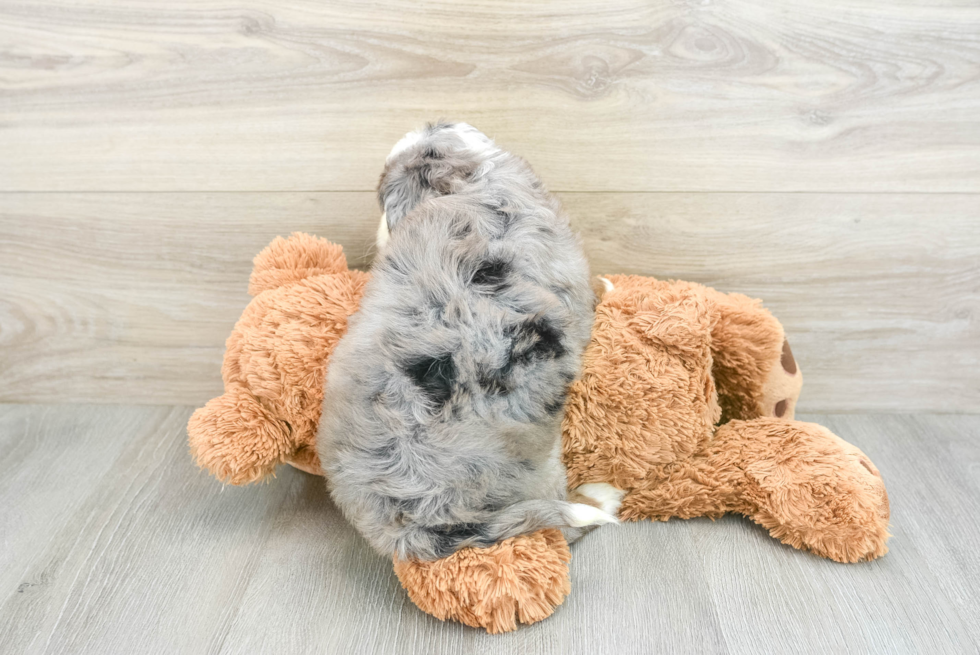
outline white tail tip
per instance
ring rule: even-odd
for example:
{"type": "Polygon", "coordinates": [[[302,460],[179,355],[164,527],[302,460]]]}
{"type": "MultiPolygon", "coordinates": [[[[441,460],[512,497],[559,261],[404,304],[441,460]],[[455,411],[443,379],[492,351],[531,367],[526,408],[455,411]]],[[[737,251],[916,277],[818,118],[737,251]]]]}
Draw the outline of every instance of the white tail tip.
{"type": "Polygon", "coordinates": [[[573,527],[583,527],[593,525],[600,525],[618,523],[618,519],[614,516],[596,507],[584,504],[574,503],[570,505],[569,516],[569,524],[573,527]]]}
{"type": "Polygon", "coordinates": [[[578,487],[575,491],[599,503],[600,506],[603,511],[614,516],[618,516],[619,509],[623,498],[626,492],[606,483],[588,483],[578,487]]]}

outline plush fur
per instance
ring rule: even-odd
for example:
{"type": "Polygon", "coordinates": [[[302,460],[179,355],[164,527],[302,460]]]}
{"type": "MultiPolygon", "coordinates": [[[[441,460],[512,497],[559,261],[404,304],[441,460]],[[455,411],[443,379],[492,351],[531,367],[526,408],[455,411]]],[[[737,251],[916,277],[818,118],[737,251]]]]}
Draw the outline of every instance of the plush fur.
{"type": "Polygon", "coordinates": [[[593,507],[566,503],[566,475],[560,459],[561,422],[567,387],[578,376],[593,317],[588,265],[561,209],[524,161],[504,151],[470,126],[439,124],[404,139],[389,158],[378,192],[390,234],[375,263],[360,306],[328,367],[318,446],[336,505],[379,553],[412,559],[438,560],[465,546],[486,546],[543,528],[571,528],[616,520],[593,507]]]}
{"type": "Polygon", "coordinates": [[[222,373],[226,393],[212,400],[193,414],[188,425],[191,453],[197,462],[226,483],[238,485],[257,481],[273,473],[278,465],[287,462],[309,472],[321,472],[315,442],[322,406],[325,363],[347,329],[348,317],[357,310],[369,274],[349,269],[341,246],[307,234],[295,234],[287,239],[278,237],[256,257],[248,288],[252,298],[227,341],[222,373]]]}
{"type": "Polygon", "coordinates": [[[531,624],[547,618],[570,592],[569,565],[571,554],[561,531],[546,529],[532,534],[506,540],[488,548],[469,548],[458,551],[449,557],[433,561],[394,560],[395,571],[412,601],[425,611],[442,620],[454,620],[495,633],[515,630],[517,623],[531,624]]]}
{"type": "MultiPolygon", "coordinates": [[[[737,294],[723,294],[700,285],[634,276],[610,276],[595,286],[602,293],[580,380],[570,387],[563,424],[563,454],[571,484],[611,483],[626,494],[619,514],[624,520],[686,518],[736,512],[747,516],[785,543],[843,563],[872,559],[887,553],[889,504],[881,474],[865,454],[819,425],[791,420],[803,375],[786,347],[782,326],[758,302],[737,294]],[[785,401],[781,419],[775,416],[780,401],[785,401]]],[[[252,287],[257,292],[229,339],[224,368],[226,393],[194,413],[188,428],[194,458],[224,482],[239,484],[262,479],[285,461],[312,473],[322,472],[313,446],[323,390],[322,371],[362,294],[366,275],[345,269],[339,248],[321,239],[296,234],[287,240],[278,239],[257,258],[252,287]]],[[[437,561],[395,560],[395,570],[414,603],[431,614],[500,633],[548,617],[569,593],[567,543],[558,530],[545,530],[504,541],[488,548],[465,548],[437,561]]]]}
{"type": "Polygon", "coordinates": [[[880,474],[862,452],[820,426],[792,420],[802,375],[788,348],[781,325],[758,302],[740,294],[724,294],[694,283],[660,281],[638,276],[607,276],[612,285],[600,302],[582,379],[573,385],[564,424],[564,455],[571,487],[602,481],[626,492],[619,511],[624,520],[715,517],[731,512],[747,516],[785,543],[844,563],[878,558],[887,552],[889,502],[880,474]],[[721,408],[737,408],[737,420],[727,420],[721,408]],[[790,394],[773,403],[774,393],[788,389],[790,394]]]}

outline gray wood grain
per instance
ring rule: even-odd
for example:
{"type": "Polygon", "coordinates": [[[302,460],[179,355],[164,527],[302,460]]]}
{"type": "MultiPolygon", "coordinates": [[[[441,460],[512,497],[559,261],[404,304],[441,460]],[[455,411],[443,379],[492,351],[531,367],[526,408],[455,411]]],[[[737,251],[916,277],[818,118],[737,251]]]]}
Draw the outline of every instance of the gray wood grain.
{"type": "Polygon", "coordinates": [[[370,194],[118,194],[0,195],[0,396],[2,400],[62,402],[76,401],[201,404],[221,392],[220,367],[226,339],[248,301],[247,283],[253,257],[277,235],[300,231],[320,233],[344,245],[355,263],[364,260],[371,241],[369,224],[377,224],[377,205],[370,194]]]}
{"type": "Polygon", "coordinates": [[[320,479],[286,468],[270,484],[226,489],[193,467],[187,456],[183,426],[190,409],[165,407],[0,405],[0,446],[11,456],[0,459],[0,565],[0,651],[15,653],[286,653],[325,652],[390,653],[754,653],[758,652],[975,653],[980,643],[980,561],[976,549],[980,528],[972,516],[980,498],[980,416],[809,416],[862,448],[883,472],[891,498],[893,538],[889,555],[866,565],[840,565],[780,545],[758,527],[738,518],[632,524],[596,531],[573,548],[573,593],[551,619],[507,635],[490,636],[457,624],[444,624],[416,610],[402,592],[388,562],[375,557],[333,507],[320,479]]]}
{"type": "Polygon", "coordinates": [[[30,481],[3,492],[0,525],[8,525],[8,515],[27,503],[40,530],[15,529],[2,535],[11,552],[30,551],[6,568],[0,606],[0,643],[5,652],[78,652],[149,653],[202,652],[213,642],[220,646],[221,631],[234,616],[236,600],[250,581],[249,571],[264,542],[288,488],[281,485],[264,487],[265,491],[244,504],[194,468],[187,454],[185,427],[188,410],[158,407],[53,407],[0,407],[4,441],[32,446],[13,472],[30,481]],[[73,456],[72,468],[50,469],[53,459],[73,456]],[[88,469],[106,469],[94,482],[88,469]],[[109,446],[117,451],[105,460],[101,457],[109,446]]]}
{"type": "Polygon", "coordinates": [[[742,0],[703,2],[556,0],[532,3],[474,0],[462,11],[453,0],[316,1],[211,0],[117,1],[0,1],[0,190],[370,190],[389,146],[409,128],[441,116],[471,121],[532,161],[555,190],[648,191],[977,191],[980,156],[980,7],[966,0],[907,3],[798,0],[789,4],[742,0]]]}
{"type": "MultiPolygon", "coordinates": [[[[804,411],[975,411],[980,404],[980,223],[977,219],[980,194],[677,194],[565,193],[560,195],[582,236],[594,270],[683,278],[763,298],[785,325],[806,378],[800,406],[804,411]]],[[[199,405],[221,393],[220,368],[225,340],[248,300],[246,289],[252,258],[273,236],[297,230],[313,231],[345,245],[352,265],[368,265],[378,209],[372,193],[0,194],[0,402],[116,402],[199,405]]]]}

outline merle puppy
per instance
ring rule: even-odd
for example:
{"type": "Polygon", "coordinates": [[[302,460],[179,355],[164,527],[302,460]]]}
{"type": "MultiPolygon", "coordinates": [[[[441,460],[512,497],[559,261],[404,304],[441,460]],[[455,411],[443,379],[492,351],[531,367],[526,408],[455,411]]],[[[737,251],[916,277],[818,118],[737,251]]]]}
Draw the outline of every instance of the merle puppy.
{"type": "Polygon", "coordinates": [[[483,546],[546,527],[563,528],[570,542],[588,526],[614,522],[620,494],[609,485],[585,485],[583,504],[566,501],[566,474],[560,459],[561,424],[566,388],[577,377],[592,325],[594,300],[586,260],[561,208],[524,161],[498,148],[488,137],[466,124],[437,124],[407,135],[389,154],[378,192],[384,212],[378,238],[380,251],[359,309],[329,363],[318,444],[335,502],[364,537],[383,555],[419,559],[438,559],[466,546],[483,546]]]}

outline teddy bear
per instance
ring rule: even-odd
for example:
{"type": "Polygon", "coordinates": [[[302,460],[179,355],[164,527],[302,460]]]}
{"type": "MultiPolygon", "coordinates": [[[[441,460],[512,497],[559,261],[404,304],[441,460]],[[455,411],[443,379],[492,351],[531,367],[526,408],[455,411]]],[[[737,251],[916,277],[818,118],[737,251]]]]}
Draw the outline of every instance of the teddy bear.
{"type": "Polygon", "coordinates": [[[297,233],[286,239],[277,237],[255,257],[248,289],[252,298],[227,341],[222,370],[225,393],[192,414],[188,427],[191,452],[198,464],[206,468],[221,481],[235,486],[265,479],[283,462],[312,474],[321,474],[315,441],[321,410],[326,360],[346,330],[348,317],[356,311],[369,274],[348,268],[342,247],[319,237],[297,233]]]}
{"type": "MultiPolygon", "coordinates": [[[[604,482],[620,491],[620,520],[718,517],[730,512],[745,515],[784,543],[843,563],[870,560],[887,553],[889,501],[880,473],[864,453],[821,426],[793,420],[803,378],[779,322],[758,301],[739,294],[726,294],[698,284],[636,276],[608,275],[597,279],[596,318],[580,378],[569,387],[563,424],[563,452],[570,488],[604,482]]],[[[256,257],[248,289],[253,297],[228,339],[222,373],[226,392],[195,412],[188,423],[190,450],[197,463],[225,483],[245,484],[266,478],[283,462],[313,475],[322,475],[315,445],[327,362],[357,306],[370,275],[348,268],[341,247],[305,233],[276,239],[256,257]]],[[[546,529],[483,548],[465,548],[437,561],[394,560],[395,571],[412,601],[428,614],[498,633],[547,618],[570,592],[568,545],[558,530],[546,529]]]]}

